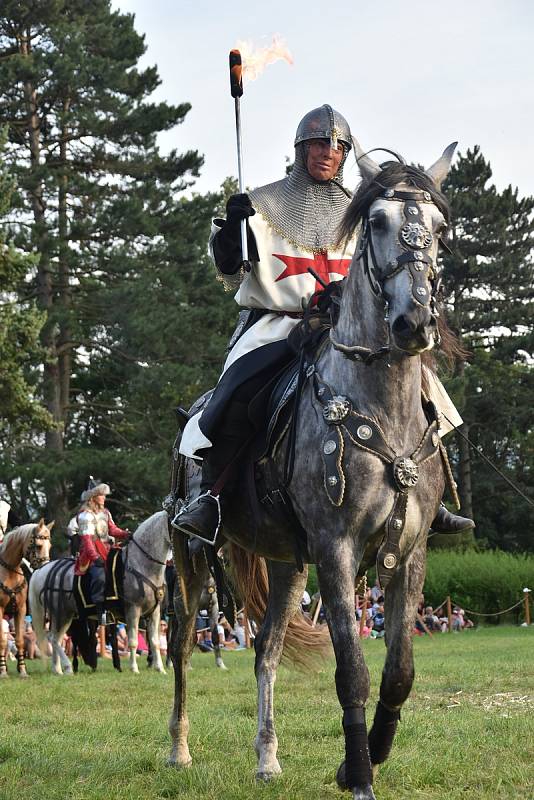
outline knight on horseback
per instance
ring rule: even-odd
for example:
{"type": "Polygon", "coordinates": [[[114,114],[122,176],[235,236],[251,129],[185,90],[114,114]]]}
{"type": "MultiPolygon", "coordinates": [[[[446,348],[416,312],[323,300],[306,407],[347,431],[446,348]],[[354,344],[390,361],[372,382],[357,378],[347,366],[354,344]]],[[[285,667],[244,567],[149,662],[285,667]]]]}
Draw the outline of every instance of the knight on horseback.
{"type": "MultiPolygon", "coordinates": [[[[339,225],[351,201],[351,194],[343,185],[343,168],[352,146],[351,132],[345,117],[326,104],[307,113],[299,123],[295,139],[295,162],[290,174],[281,180],[253,190],[250,194],[237,194],[229,198],[226,208],[227,219],[214,219],[210,241],[210,250],[220,279],[227,288],[239,287],[234,299],[245,309],[233,337],[221,377],[208,403],[189,420],[183,431],[180,447],[182,455],[202,459],[201,494],[179,510],[172,522],[175,528],[191,537],[190,551],[195,552],[205,542],[214,544],[221,522],[219,495],[255,430],[247,414],[250,401],[295,355],[287,337],[302,320],[303,310],[317,291],[348,274],[357,238],[339,245],[339,225]],[[247,220],[248,247],[251,263],[243,263],[240,234],[242,220],[247,220]],[[310,272],[310,267],[321,278],[320,284],[310,272]]],[[[435,532],[457,532],[474,526],[472,521],[452,514],[442,505],[432,527],[435,532]]],[[[462,421],[438,379],[432,375],[438,396],[433,402],[459,425],[462,421]]]]}
{"type": "Polygon", "coordinates": [[[80,540],[79,552],[76,559],[74,575],[82,576],[88,573],[90,577],[90,588],[92,600],[101,614],[103,610],[105,589],[105,563],[114,539],[127,539],[131,533],[127,530],[122,529],[115,524],[109,511],[105,506],[106,497],[111,493],[109,485],[96,481],[91,476],[86,490],[81,495],[82,504],[77,515],[78,533],[80,540]]]}

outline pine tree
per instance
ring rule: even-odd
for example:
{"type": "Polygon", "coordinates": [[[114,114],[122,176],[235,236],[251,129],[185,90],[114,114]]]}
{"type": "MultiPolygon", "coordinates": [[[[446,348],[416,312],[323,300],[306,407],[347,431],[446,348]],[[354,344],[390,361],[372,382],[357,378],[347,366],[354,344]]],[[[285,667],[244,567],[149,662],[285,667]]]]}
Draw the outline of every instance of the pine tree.
{"type": "MultiPolygon", "coordinates": [[[[449,174],[444,187],[451,203],[453,218],[450,242],[453,254],[444,258],[444,273],[449,319],[472,356],[467,363],[460,363],[447,385],[464,418],[461,432],[470,439],[525,492],[532,494],[532,451],[533,421],[528,391],[533,382],[532,357],[534,338],[534,292],[532,250],[534,242],[533,198],[519,198],[517,190],[510,186],[500,193],[491,182],[491,166],[476,147],[459,158],[449,174]]],[[[525,531],[529,507],[527,502],[514,495],[504,482],[471,453],[465,439],[458,434],[453,454],[456,460],[460,495],[464,512],[477,518],[477,537],[492,545],[515,549],[527,546],[525,531]]]]}
{"type": "Polygon", "coordinates": [[[30,290],[45,316],[40,339],[46,355],[43,361],[43,401],[55,424],[45,433],[45,448],[41,462],[48,514],[63,522],[67,519],[69,478],[76,466],[70,463],[66,447],[73,432],[78,437],[78,421],[72,402],[78,367],[107,343],[103,319],[108,310],[99,290],[122,279],[125,270],[150,253],[151,243],[163,235],[162,227],[174,204],[174,194],[187,186],[202,164],[197,152],[160,156],[156,142],[157,134],[184,121],[189,105],[152,104],[148,99],[160,82],[155,67],[139,70],[136,64],[145,51],[144,38],[134,31],[133,16],[112,11],[109,0],[51,0],[29,3],[5,0],[0,10],[0,122],[9,125],[6,161],[18,182],[17,204],[11,219],[15,245],[36,255],[36,268],[28,277],[30,290]]]}

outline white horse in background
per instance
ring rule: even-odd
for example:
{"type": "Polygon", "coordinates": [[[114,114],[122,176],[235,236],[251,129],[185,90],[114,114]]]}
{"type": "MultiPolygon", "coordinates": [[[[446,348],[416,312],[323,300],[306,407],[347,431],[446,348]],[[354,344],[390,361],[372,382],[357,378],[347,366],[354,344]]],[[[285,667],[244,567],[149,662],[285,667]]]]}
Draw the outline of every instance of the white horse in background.
{"type": "MultiPolygon", "coordinates": [[[[171,555],[171,545],[168,527],[168,517],[166,511],[159,511],[141,523],[126,546],[122,548],[121,556],[124,566],[123,600],[128,634],[129,666],[132,672],[139,673],[137,657],[139,622],[141,615],[147,619],[147,634],[153,656],[151,667],[159,672],[165,673],[160,651],[160,605],[165,592],[165,566],[171,555]]],[[[31,581],[29,594],[33,625],[43,653],[47,652],[46,639],[52,644],[52,674],[72,674],[72,665],[62,646],[63,639],[72,621],[78,614],[75,598],[73,594],[74,559],[64,558],[49,563],[36,572],[31,581]],[[50,619],[50,630],[45,630],[45,617],[50,619]]]]}

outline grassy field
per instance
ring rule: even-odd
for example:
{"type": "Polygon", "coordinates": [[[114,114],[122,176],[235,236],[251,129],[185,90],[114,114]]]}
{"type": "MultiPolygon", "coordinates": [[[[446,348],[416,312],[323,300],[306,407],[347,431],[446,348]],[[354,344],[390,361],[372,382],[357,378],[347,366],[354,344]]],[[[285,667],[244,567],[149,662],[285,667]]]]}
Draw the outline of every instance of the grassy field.
{"type": "MultiPolygon", "coordinates": [[[[165,765],[170,743],[167,730],[173,690],[172,670],[165,677],[143,669],[140,676],[114,673],[107,659],[94,675],[84,669],[77,677],[53,678],[38,661],[29,663],[30,680],[19,681],[10,662],[11,678],[0,683],[0,800],[161,800],[174,797],[184,800],[248,800],[256,796],[266,800],[319,800],[344,797],[335,784],[335,771],[344,754],[340,712],[333,683],[333,659],[312,675],[280,667],[276,689],[276,718],[283,775],[269,785],[256,786],[254,779],[255,759],[252,747],[256,715],[252,652],[227,652],[228,672],[216,671],[211,654],[194,653],[190,683],[191,750],[195,766],[180,772],[165,765]]],[[[416,683],[403,712],[393,752],[374,784],[378,800],[534,800],[534,629],[508,627],[416,638],[416,683]]],[[[381,640],[363,642],[374,690],[369,708],[374,708],[385,648],[381,640]]]]}

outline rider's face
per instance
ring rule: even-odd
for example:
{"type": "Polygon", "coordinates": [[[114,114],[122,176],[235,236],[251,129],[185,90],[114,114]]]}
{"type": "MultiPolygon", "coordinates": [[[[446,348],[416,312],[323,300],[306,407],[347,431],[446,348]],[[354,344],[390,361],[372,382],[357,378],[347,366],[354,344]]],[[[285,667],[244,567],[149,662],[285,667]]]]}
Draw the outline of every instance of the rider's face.
{"type": "Polygon", "coordinates": [[[330,148],[330,140],[326,139],[313,139],[308,142],[306,164],[307,169],[310,175],[318,181],[327,181],[331,179],[336,175],[342,161],[344,152],[343,145],[339,143],[337,149],[330,148]]]}
{"type": "Polygon", "coordinates": [[[101,508],[104,508],[105,505],[106,495],[102,494],[100,495],[96,495],[95,497],[95,501],[97,505],[101,508]]]}

